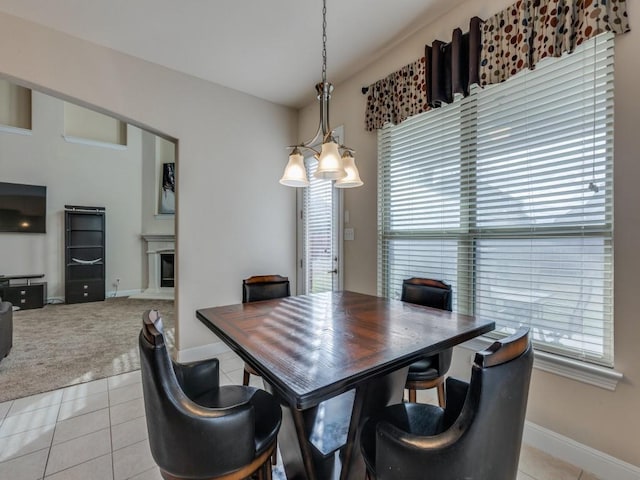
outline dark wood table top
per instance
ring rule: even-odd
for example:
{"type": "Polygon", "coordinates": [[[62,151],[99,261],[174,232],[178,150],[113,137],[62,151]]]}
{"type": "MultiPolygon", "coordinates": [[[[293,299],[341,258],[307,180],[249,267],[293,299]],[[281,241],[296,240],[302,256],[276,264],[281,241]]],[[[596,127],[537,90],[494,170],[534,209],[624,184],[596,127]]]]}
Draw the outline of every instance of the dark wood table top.
{"type": "Polygon", "coordinates": [[[494,329],[494,322],[476,319],[470,316],[434,309],[374,296],[343,291],[289,297],[259,302],[199,309],[196,313],[198,318],[266,379],[293,407],[302,410],[349,390],[359,383],[407,366],[421,356],[454,346],[494,329]]]}

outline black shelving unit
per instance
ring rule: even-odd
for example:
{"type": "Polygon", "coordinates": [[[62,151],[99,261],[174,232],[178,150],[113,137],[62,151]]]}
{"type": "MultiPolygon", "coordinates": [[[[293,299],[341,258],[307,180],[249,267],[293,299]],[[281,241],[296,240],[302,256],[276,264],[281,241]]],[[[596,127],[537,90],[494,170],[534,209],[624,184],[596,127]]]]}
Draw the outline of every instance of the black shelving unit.
{"type": "Polygon", "coordinates": [[[104,207],[72,206],[66,205],[65,211],[65,303],[80,303],[96,301],[101,301],[105,299],[105,211],[104,207]]]}

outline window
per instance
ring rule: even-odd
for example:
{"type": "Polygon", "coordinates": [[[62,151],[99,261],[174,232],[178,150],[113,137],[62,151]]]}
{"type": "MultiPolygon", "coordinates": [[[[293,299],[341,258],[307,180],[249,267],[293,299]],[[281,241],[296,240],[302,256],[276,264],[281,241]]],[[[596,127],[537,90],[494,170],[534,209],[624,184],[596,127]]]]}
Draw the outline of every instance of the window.
{"type": "Polygon", "coordinates": [[[521,324],[530,326],[537,349],[607,366],[613,366],[613,199],[613,34],[595,37],[567,56],[542,62],[532,71],[524,72],[499,85],[475,89],[469,97],[379,131],[379,294],[399,299],[403,278],[418,276],[441,279],[453,285],[454,310],[496,320],[495,335],[508,334],[521,324]]]}

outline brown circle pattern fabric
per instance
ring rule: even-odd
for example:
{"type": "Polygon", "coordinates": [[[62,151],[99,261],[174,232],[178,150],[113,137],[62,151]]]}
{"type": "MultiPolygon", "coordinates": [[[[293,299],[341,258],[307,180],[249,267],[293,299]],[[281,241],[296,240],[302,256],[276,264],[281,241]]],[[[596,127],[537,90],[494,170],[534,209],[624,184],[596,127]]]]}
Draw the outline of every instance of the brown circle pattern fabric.
{"type": "Polygon", "coordinates": [[[480,85],[487,85],[501,82],[525,68],[533,68],[538,62],[547,57],[559,57],[563,54],[573,52],[575,48],[587,40],[606,31],[622,34],[630,30],[625,0],[519,0],[518,2],[488,19],[483,26],[482,37],[482,50],[480,62],[480,85]]]}
{"type": "Polygon", "coordinates": [[[406,66],[369,86],[365,118],[365,127],[367,131],[373,131],[382,128],[386,123],[398,124],[410,117],[429,110],[426,95],[426,62],[424,56],[422,58],[406,66]]]}
{"type": "Polygon", "coordinates": [[[426,100],[426,60],[424,56],[421,59],[406,66],[396,72],[395,91],[395,116],[394,120],[396,124],[400,123],[412,116],[429,110],[426,100]]]}
{"type": "Polygon", "coordinates": [[[394,109],[395,73],[393,73],[369,86],[367,97],[367,103],[365,117],[365,127],[367,131],[373,131],[381,128],[388,123],[393,123],[394,114],[393,113],[394,109]]]}
{"type": "Polygon", "coordinates": [[[485,21],[482,31],[482,52],[480,58],[480,84],[484,85],[502,82],[523,69],[530,68],[531,9],[534,0],[518,0],[516,3],[485,21]]]}

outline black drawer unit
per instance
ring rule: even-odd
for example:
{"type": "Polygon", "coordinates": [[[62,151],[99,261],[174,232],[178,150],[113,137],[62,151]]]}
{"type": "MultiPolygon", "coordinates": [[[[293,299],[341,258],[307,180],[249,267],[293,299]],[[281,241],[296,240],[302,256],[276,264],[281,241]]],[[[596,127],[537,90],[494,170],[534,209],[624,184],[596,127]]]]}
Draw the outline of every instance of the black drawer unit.
{"type": "Polygon", "coordinates": [[[74,282],[70,287],[67,294],[66,303],[79,303],[105,300],[105,286],[103,281],[97,281],[78,282],[74,282]]]}
{"type": "Polygon", "coordinates": [[[0,286],[0,297],[4,301],[11,302],[13,306],[19,307],[21,309],[27,309],[42,308],[45,301],[45,283],[33,283],[28,285],[21,285],[0,286]]]}
{"type": "Polygon", "coordinates": [[[73,206],[65,206],[65,303],[79,303],[97,301],[105,300],[105,209],[101,207],[73,206]]]}

